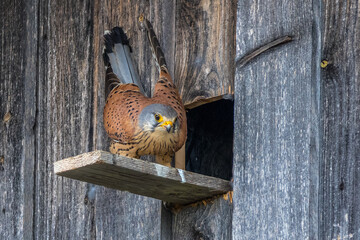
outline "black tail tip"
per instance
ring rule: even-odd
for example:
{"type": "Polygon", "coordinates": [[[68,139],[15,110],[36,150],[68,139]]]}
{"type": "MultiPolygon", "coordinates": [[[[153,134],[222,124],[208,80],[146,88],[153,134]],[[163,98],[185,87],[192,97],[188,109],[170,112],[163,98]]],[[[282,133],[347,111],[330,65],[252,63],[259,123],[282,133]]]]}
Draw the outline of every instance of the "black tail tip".
{"type": "Polygon", "coordinates": [[[106,31],[104,35],[104,43],[105,47],[104,52],[107,53],[112,53],[114,45],[117,44],[129,45],[129,40],[123,29],[120,27],[115,27],[110,31],[106,31]]]}

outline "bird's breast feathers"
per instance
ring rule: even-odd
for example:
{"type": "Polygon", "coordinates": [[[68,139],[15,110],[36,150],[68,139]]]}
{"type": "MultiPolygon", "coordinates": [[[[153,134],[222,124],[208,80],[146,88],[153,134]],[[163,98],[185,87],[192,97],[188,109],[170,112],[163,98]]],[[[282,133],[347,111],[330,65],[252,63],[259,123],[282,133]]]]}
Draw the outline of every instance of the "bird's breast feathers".
{"type": "Polygon", "coordinates": [[[156,131],[150,132],[143,133],[142,139],[138,144],[136,148],[137,153],[135,154],[140,156],[143,155],[172,155],[177,151],[179,150],[178,144],[179,140],[179,133],[169,133],[165,131],[156,131]]]}

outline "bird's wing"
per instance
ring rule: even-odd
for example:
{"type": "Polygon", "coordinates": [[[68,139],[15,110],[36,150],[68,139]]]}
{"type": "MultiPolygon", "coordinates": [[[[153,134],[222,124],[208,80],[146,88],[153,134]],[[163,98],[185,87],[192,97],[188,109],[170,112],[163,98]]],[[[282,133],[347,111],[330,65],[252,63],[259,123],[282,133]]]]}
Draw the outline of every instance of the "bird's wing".
{"type": "Polygon", "coordinates": [[[158,40],[153,28],[152,24],[145,18],[142,15],[140,18],[140,22],[142,25],[146,30],[147,36],[149,41],[153,56],[157,65],[159,69],[159,73],[164,72],[168,73],[168,70],[164,54],[158,40]]]}
{"type": "Polygon", "coordinates": [[[180,138],[178,144],[177,142],[176,150],[182,147],[186,139],[187,131],[187,126],[186,113],[178,90],[173,82],[168,70],[166,63],[165,57],[158,40],[156,35],[151,24],[147,19],[140,15],[140,21],[147,33],[148,38],[153,55],[156,62],[159,68],[159,79],[156,83],[153,96],[154,100],[166,105],[170,105],[178,114],[178,120],[180,123],[180,138]]]}
{"type": "Polygon", "coordinates": [[[137,120],[140,113],[143,107],[147,105],[148,99],[140,92],[138,87],[134,84],[123,84],[119,85],[112,90],[108,97],[105,105],[103,114],[104,124],[105,129],[109,136],[109,137],[118,142],[127,143],[131,141],[137,129],[137,120]]]}

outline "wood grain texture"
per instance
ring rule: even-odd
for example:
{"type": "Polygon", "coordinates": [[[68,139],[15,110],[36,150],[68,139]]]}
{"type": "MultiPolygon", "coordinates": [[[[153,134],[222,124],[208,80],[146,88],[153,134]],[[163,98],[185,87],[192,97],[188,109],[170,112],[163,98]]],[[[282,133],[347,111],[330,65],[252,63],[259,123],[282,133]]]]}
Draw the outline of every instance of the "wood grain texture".
{"type": "Polygon", "coordinates": [[[174,215],[173,219],[172,240],[182,240],[187,239],[191,240],[196,239],[205,239],[209,240],[214,239],[232,239],[232,230],[231,226],[232,218],[232,205],[229,201],[222,198],[218,198],[209,203],[205,205],[201,204],[195,207],[191,207],[183,209],[178,213],[174,215]]]}
{"type": "Polygon", "coordinates": [[[183,0],[177,1],[176,10],[176,15],[175,32],[176,36],[175,57],[175,83],[178,87],[184,103],[186,107],[191,108],[210,101],[218,100],[221,95],[233,94],[234,64],[235,50],[234,37],[234,33],[236,21],[236,1],[232,0],[220,1],[191,1],[183,0]],[[199,104],[194,103],[199,101],[199,104]]]}
{"type": "Polygon", "coordinates": [[[140,195],[156,198],[170,203],[181,204],[185,205],[226,193],[231,190],[229,182],[224,180],[206,176],[186,171],[179,169],[166,167],[158,164],[136,159],[129,158],[102,151],[95,151],[58,161],[54,163],[54,172],[58,175],[107,187],[124,191],[128,191],[140,195]]]}
{"type": "Polygon", "coordinates": [[[36,23],[38,4],[26,5],[24,1],[1,1],[0,6],[0,91],[0,156],[1,160],[0,175],[1,180],[0,187],[0,239],[31,239],[33,235],[34,219],[33,205],[34,201],[34,183],[35,146],[36,140],[35,136],[36,116],[36,79],[37,71],[36,67],[37,53],[37,35],[38,27],[36,23]]]}
{"type": "Polygon", "coordinates": [[[360,239],[360,120],[360,11],[360,1],[324,1],[322,19],[323,28],[322,41],[322,60],[328,60],[328,65],[321,69],[323,132],[323,146],[320,177],[321,181],[320,190],[321,195],[320,202],[320,229],[323,239],[360,239]]]}
{"type": "Polygon", "coordinates": [[[264,2],[238,1],[237,25],[237,56],[240,57],[262,45],[285,35],[294,36],[294,41],[264,53],[242,68],[236,70],[235,85],[234,170],[234,198],[233,233],[234,239],[318,239],[318,224],[320,220],[318,215],[319,153],[320,149],[319,130],[320,117],[319,102],[319,79],[316,77],[320,62],[319,51],[319,18],[320,10],[318,1],[270,1],[264,2]]]}
{"type": "Polygon", "coordinates": [[[93,37],[92,32],[92,24],[93,4],[89,1],[76,2],[70,1],[40,1],[38,16],[40,25],[38,33],[39,39],[38,68],[39,74],[37,91],[38,101],[36,108],[38,113],[36,121],[36,152],[35,179],[34,183],[36,191],[34,198],[35,203],[33,207],[35,225],[33,231],[33,238],[38,239],[48,238],[59,239],[64,238],[68,239],[89,238],[96,236],[96,229],[93,221],[95,210],[92,205],[86,202],[87,185],[58,177],[52,172],[53,164],[57,159],[77,154],[93,148],[92,138],[94,133],[92,128],[93,114],[92,98],[93,74],[92,68],[93,62],[91,42],[93,37]]]}

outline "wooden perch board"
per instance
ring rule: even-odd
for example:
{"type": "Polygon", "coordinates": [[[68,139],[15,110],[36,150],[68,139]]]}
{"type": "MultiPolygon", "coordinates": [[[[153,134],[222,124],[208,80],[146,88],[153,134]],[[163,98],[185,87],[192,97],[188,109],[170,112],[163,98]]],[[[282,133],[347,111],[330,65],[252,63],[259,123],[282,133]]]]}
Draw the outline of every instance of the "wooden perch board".
{"type": "Polygon", "coordinates": [[[194,173],[179,169],[166,167],[158,164],[142,160],[125,157],[100,150],[83,154],[58,161],[54,163],[54,172],[58,175],[107,187],[159,199],[167,202],[179,204],[188,204],[230,191],[231,189],[229,182],[225,180],[194,173]]]}

